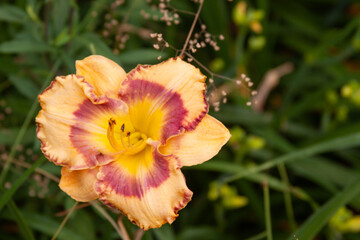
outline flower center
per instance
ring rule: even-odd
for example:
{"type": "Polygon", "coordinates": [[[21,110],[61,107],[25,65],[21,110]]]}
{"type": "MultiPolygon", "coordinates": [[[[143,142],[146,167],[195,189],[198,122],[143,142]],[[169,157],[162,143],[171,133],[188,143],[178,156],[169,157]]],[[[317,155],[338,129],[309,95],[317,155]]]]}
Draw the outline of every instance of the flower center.
{"type": "Polygon", "coordinates": [[[121,154],[132,155],[137,153],[141,151],[146,147],[146,143],[147,137],[145,134],[139,132],[133,131],[135,132],[125,132],[125,124],[122,124],[120,131],[120,135],[119,136],[115,136],[115,132],[114,128],[116,124],[116,123],[115,119],[111,118],[108,121],[107,137],[111,145],[116,152],[115,154],[121,154]]]}

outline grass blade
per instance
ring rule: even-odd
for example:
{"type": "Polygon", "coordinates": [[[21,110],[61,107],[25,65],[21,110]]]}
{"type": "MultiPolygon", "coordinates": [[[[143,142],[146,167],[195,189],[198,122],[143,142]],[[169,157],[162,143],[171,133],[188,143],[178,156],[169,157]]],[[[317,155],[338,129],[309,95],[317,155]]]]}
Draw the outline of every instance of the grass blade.
{"type": "Polygon", "coordinates": [[[29,168],[19,177],[11,187],[9,190],[5,191],[4,195],[3,193],[0,199],[0,213],[2,209],[5,205],[6,205],[16,191],[24,182],[34,170],[42,164],[45,159],[44,157],[43,157],[39,159],[29,168]]]}
{"type": "Polygon", "coordinates": [[[358,177],[353,183],[346,187],[343,191],[338,193],[330,200],[314,213],[297,231],[288,238],[288,240],[293,240],[295,235],[299,239],[313,239],[316,235],[336,212],[338,209],[349,202],[355,197],[360,194],[360,177],[358,177]]]}
{"type": "MultiPolygon", "coordinates": [[[[0,186],[3,186],[5,179],[11,163],[14,157],[18,147],[22,140],[30,123],[33,118],[38,105],[37,99],[35,99],[22,125],[13,145],[10,151],[7,161],[4,166],[1,173],[0,178],[0,186]]],[[[42,87],[43,90],[49,84],[60,65],[60,60],[58,60],[53,66],[47,78],[42,87]]]]}
{"type": "Polygon", "coordinates": [[[75,202],[75,203],[68,213],[63,220],[60,225],[51,239],[51,240],[55,240],[65,225],[68,220],[70,216],[73,212],[78,204],[78,202],[75,202]]]}
{"type": "Polygon", "coordinates": [[[360,145],[360,132],[356,132],[344,136],[329,140],[314,144],[314,145],[298,150],[292,152],[283,156],[276,158],[273,160],[265,163],[253,168],[249,169],[246,171],[240,172],[224,179],[225,183],[237,180],[246,176],[248,176],[261,171],[269,169],[279,164],[292,161],[309,157],[318,154],[325,152],[343,149],[353,147],[360,145]]]}
{"type": "MultiPolygon", "coordinates": [[[[25,240],[35,240],[33,233],[26,221],[21,212],[13,201],[14,200],[10,200],[8,205],[10,212],[14,217],[16,222],[17,222],[17,226],[18,226],[21,233],[25,240]]],[[[2,188],[0,192],[4,192],[2,188]]]]}

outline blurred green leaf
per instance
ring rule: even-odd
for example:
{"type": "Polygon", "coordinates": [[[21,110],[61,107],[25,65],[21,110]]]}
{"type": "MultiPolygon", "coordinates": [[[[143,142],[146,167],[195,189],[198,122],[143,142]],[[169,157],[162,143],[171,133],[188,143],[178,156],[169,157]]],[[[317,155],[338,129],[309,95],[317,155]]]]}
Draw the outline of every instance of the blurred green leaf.
{"type": "Polygon", "coordinates": [[[26,78],[20,77],[14,75],[10,75],[9,78],[10,81],[15,87],[19,92],[28,98],[32,100],[36,98],[36,97],[39,93],[40,89],[30,80],[26,78]]]}
{"type": "Polygon", "coordinates": [[[0,46],[0,53],[16,53],[35,52],[48,52],[52,50],[52,48],[47,45],[43,42],[39,42],[32,40],[23,39],[21,40],[13,40],[6,42],[1,43],[0,46]]]}
{"type": "Polygon", "coordinates": [[[81,43],[93,54],[101,55],[109,58],[113,60],[117,59],[116,58],[112,51],[102,39],[97,35],[93,33],[85,33],[83,34],[78,36],[74,39],[81,43]]]}
{"type": "Polygon", "coordinates": [[[223,122],[230,124],[235,124],[256,125],[263,125],[268,124],[272,121],[272,117],[271,115],[261,114],[255,112],[251,109],[247,107],[239,106],[237,106],[228,104],[221,107],[221,111],[212,113],[211,115],[223,122]]]}
{"type": "Polygon", "coordinates": [[[226,178],[225,181],[227,182],[236,180],[242,177],[248,176],[253,174],[270,168],[275,166],[279,164],[301,159],[318,154],[328,151],[334,151],[357,146],[360,145],[360,132],[356,132],[343,136],[337,137],[334,139],[329,139],[298,150],[292,151],[291,153],[283,155],[284,156],[279,157],[255,167],[248,169],[248,171],[240,172],[231,176],[226,178]]]}
{"type": "Polygon", "coordinates": [[[138,49],[134,50],[121,52],[117,58],[117,60],[124,64],[146,64],[158,62],[157,57],[161,55],[163,59],[167,59],[167,54],[153,49],[138,49]]]}
{"type": "Polygon", "coordinates": [[[178,237],[175,239],[180,240],[196,239],[199,240],[213,240],[224,239],[224,238],[223,234],[219,233],[217,230],[210,226],[200,226],[202,227],[198,227],[188,228],[184,231],[180,233],[178,237]]]}
{"type": "MultiPolygon", "coordinates": [[[[8,128],[6,129],[0,129],[0,145],[12,145],[15,141],[16,137],[18,134],[20,130],[19,128],[8,128]]],[[[24,137],[21,142],[22,144],[26,144],[31,143],[34,141],[34,137],[36,132],[36,128],[33,126],[26,130],[24,137]]]]}
{"type": "Polygon", "coordinates": [[[299,239],[313,239],[316,235],[325,225],[329,220],[336,212],[339,208],[343,206],[352,200],[352,199],[360,194],[360,177],[357,178],[342,191],[338,193],[318,210],[298,229],[295,233],[291,234],[288,240],[293,240],[294,236],[299,239]]]}
{"type": "MultiPolygon", "coordinates": [[[[39,214],[35,212],[31,212],[25,211],[27,212],[23,212],[23,215],[27,221],[29,223],[30,227],[47,235],[48,236],[53,236],[57,229],[60,224],[60,222],[56,221],[53,219],[42,214],[39,214]]],[[[70,240],[68,239],[75,240],[90,240],[85,237],[79,234],[75,231],[68,228],[68,227],[64,226],[58,237],[59,240],[70,240]]],[[[71,226],[71,223],[67,224],[71,226]]]]}
{"type": "Polygon", "coordinates": [[[3,5],[1,6],[0,7],[0,21],[4,21],[18,23],[24,23],[27,17],[27,16],[26,12],[22,9],[12,5],[3,5]]]}
{"type": "MultiPolygon", "coordinates": [[[[8,206],[10,213],[17,223],[21,233],[25,240],[35,240],[33,233],[28,224],[24,218],[21,212],[14,202],[12,201],[14,200],[10,200],[8,206]]],[[[1,190],[0,190],[1,193],[3,191],[1,190]]]]}
{"type": "MultiPolygon", "coordinates": [[[[296,196],[300,198],[305,200],[309,199],[309,196],[299,188],[292,187],[287,185],[283,182],[276,178],[266,174],[260,173],[255,173],[251,175],[245,175],[244,178],[257,183],[261,184],[265,181],[267,181],[269,186],[273,189],[284,192],[292,192],[296,196]]],[[[226,173],[241,173],[239,172],[246,173],[249,169],[238,164],[229,162],[219,161],[213,159],[213,160],[204,163],[200,165],[196,165],[189,168],[189,169],[193,169],[210,171],[214,171],[226,173]]]]}
{"type": "Polygon", "coordinates": [[[176,238],[176,237],[173,231],[171,226],[167,224],[163,226],[162,227],[157,229],[153,229],[153,233],[154,232],[156,237],[160,240],[175,240],[176,238]]]}
{"type": "Polygon", "coordinates": [[[51,16],[53,24],[52,23],[54,34],[58,34],[63,31],[67,31],[68,30],[66,26],[66,24],[69,19],[70,13],[71,11],[70,0],[63,1],[55,0],[57,1],[52,1],[46,4],[51,4],[51,16]]]}

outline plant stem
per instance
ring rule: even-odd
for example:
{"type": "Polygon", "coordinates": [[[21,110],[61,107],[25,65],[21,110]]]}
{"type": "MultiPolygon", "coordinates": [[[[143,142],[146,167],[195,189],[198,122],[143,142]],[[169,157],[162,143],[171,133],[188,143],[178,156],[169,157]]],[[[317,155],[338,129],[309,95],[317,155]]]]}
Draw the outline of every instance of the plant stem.
{"type": "Polygon", "coordinates": [[[118,225],[120,228],[123,235],[123,239],[126,240],[130,240],[130,238],[124,225],[122,221],[123,215],[120,215],[118,218],[118,222],[117,220],[118,225]]]}
{"type": "Polygon", "coordinates": [[[264,199],[264,204],[265,220],[266,230],[267,240],[272,240],[272,232],[271,219],[270,202],[269,189],[267,181],[264,181],[263,185],[264,199]]]}
{"type": "MultiPolygon", "coordinates": [[[[293,206],[292,205],[291,194],[289,191],[285,191],[283,192],[284,196],[284,200],[286,211],[287,216],[289,220],[291,231],[291,232],[295,231],[296,227],[296,222],[294,216],[293,206]]],[[[286,170],[284,163],[282,163],[278,165],[279,174],[280,174],[282,180],[288,188],[289,190],[290,188],[290,186],[286,170]]]]}
{"type": "Polygon", "coordinates": [[[107,219],[117,232],[122,239],[125,239],[121,230],[114,220],[113,219],[99,204],[96,200],[92,201],[89,203],[96,209],[107,219]]]}
{"type": "Polygon", "coordinates": [[[51,240],[55,240],[60,233],[63,228],[68,220],[70,216],[75,209],[78,203],[79,202],[75,202],[75,203],[66,216],[61,223],[59,227],[56,231],[52,238],[51,239],[51,240]]]}
{"type": "Polygon", "coordinates": [[[188,34],[185,42],[179,57],[182,58],[184,57],[184,53],[191,37],[193,31],[199,16],[204,2],[206,0],[200,0],[200,4],[197,12],[193,21],[192,25],[188,34]]]}

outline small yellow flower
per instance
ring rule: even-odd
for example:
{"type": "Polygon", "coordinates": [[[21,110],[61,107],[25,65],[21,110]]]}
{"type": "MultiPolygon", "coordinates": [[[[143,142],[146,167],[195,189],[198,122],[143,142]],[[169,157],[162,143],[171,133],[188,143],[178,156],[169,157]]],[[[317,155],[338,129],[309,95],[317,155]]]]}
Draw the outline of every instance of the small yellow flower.
{"type": "Polygon", "coordinates": [[[36,118],[37,128],[37,136],[41,142],[41,149],[48,159],[58,165],[62,166],[60,188],[74,199],[83,202],[98,199],[110,206],[117,208],[142,229],[156,228],[167,222],[172,223],[178,215],[178,211],[186,206],[193,194],[187,187],[180,168],[201,163],[213,157],[230,138],[229,131],[218,121],[207,114],[208,105],[205,99],[205,76],[196,68],[178,58],[173,58],[156,65],[139,65],[127,74],[120,66],[105,57],[94,55],[76,62],[76,75],[58,76],[45,91],[38,96],[42,109],[36,118]]]}

